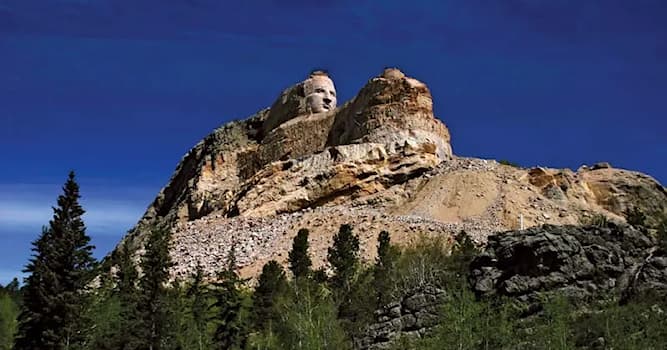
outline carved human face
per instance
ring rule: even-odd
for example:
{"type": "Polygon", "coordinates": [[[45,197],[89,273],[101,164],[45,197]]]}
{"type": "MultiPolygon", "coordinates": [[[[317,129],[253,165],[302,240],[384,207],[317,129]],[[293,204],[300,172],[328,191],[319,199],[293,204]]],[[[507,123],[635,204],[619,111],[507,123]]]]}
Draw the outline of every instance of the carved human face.
{"type": "Polygon", "coordinates": [[[306,80],[304,84],[304,91],[306,99],[306,104],[312,113],[319,113],[328,111],[335,109],[337,101],[336,96],[336,91],[333,82],[329,77],[316,75],[306,80]]]}

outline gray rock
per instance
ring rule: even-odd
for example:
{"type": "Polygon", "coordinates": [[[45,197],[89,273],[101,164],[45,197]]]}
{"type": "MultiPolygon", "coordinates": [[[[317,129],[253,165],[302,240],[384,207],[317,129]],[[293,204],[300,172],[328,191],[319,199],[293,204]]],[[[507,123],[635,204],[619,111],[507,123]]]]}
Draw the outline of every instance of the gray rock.
{"type": "Polygon", "coordinates": [[[513,296],[526,302],[536,301],[538,292],[561,292],[576,298],[588,297],[601,292],[616,292],[626,298],[649,291],[667,295],[667,256],[655,247],[656,242],[649,234],[628,226],[611,225],[607,227],[552,226],[546,225],[522,231],[507,232],[489,237],[485,251],[472,261],[469,278],[472,289],[479,295],[500,295],[513,296]]]}
{"type": "Polygon", "coordinates": [[[444,290],[427,285],[413,291],[402,298],[400,302],[393,302],[380,309],[375,311],[376,323],[370,325],[359,339],[355,339],[355,348],[367,350],[392,348],[395,340],[400,339],[409,339],[418,338],[427,333],[431,328],[437,324],[440,303],[445,294],[444,290]]]}
{"type": "Polygon", "coordinates": [[[426,300],[425,296],[422,294],[416,294],[414,295],[409,297],[404,300],[403,304],[404,308],[411,312],[414,312],[420,309],[425,306],[427,301],[426,300]]]}

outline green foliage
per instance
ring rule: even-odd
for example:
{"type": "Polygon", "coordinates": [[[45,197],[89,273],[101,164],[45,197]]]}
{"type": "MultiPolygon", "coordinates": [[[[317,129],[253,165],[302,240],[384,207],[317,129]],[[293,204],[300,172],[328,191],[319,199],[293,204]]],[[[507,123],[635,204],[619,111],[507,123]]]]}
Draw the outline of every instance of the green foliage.
{"type": "Polygon", "coordinates": [[[11,349],[14,343],[14,339],[18,325],[17,319],[19,314],[20,298],[21,298],[18,279],[15,278],[3,288],[0,284],[0,350],[7,350],[11,349]]]}
{"type": "Polygon", "coordinates": [[[193,318],[192,307],[192,298],[187,296],[187,288],[184,282],[178,281],[174,281],[168,291],[168,295],[170,314],[166,328],[166,338],[167,340],[165,348],[172,349],[205,349],[210,348],[210,343],[207,338],[206,327],[201,335],[193,318]]]}
{"type": "Polygon", "coordinates": [[[388,291],[390,300],[397,300],[415,290],[427,287],[448,285],[452,275],[450,259],[450,250],[451,244],[440,236],[430,237],[422,236],[416,240],[413,244],[404,248],[393,272],[392,283],[388,291]]]}
{"type": "Polygon", "coordinates": [[[433,331],[432,335],[417,343],[416,349],[504,349],[512,340],[514,335],[513,330],[511,309],[506,305],[497,306],[487,301],[477,301],[473,293],[463,285],[448,290],[448,298],[441,310],[442,318],[437,326],[433,331]]]}
{"type": "Polygon", "coordinates": [[[499,164],[510,166],[517,168],[521,168],[521,166],[514,162],[512,162],[508,160],[503,159],[498,161],[499,164]]]}
{"type": "Polygon", "coordinates": [[[338,305],[338,316],[341,325],[350,338],[359,334],[366,326],[374,321],[374,312],[377,308],[378,300],[374,288],[374,277],[372,269],[365,269],[356,274],[349,291],[339,291],[335,294],[338,305]]]}
{"type": "Polygon", "coordinates": [[[470,237],[465,231],[460,231],[455,237],[455,242],[452,248],[451,255],[448,260],[452,263],[450,269],[456,272],[460,276],[467,274],[469,266],[472,261],[480,252],[480,251],[470,237]]]}
{"type": "MultiPolygon", "coordinates": [[[[389,232],[381,231],[377,240],[377,257],[373,265],[363,266],[359,259],[359,237],[354,234],[350,225],[342,225],[326,253],[334,275],[329,279],[323,268],[312,272],[307,229],[299,230],[289,254],[289,267],[295,278],[289,282],[279,262],[270,261],[263,268],[253,294],[246,288],[246,281],[237,274],[235,243],[231,248],[224,268],[219,272],[215,283],[207,285],[201,265],[187,285],[168,280],[170,231],[163,227],[153,227],[145,245],[146,251],[140,262],[142,277],[138,274],[129,244],[123,244],[111,258],[116,274],[100,275],[98,288],[84,291],[93,264],[86,254],[89,249],[80,217],[83,211],[71,197],[78,198],[78,189],[66,184],[65,193],[50,225],[33,244],[35,253],[27,267],[29,274],[23,294],[18,289],[18,281],[0,289],[0,350],[11,348],[18,310],[16,299],[21,294],[26,306],[20,316],[18,349],[83,349],[92,350],[197,349],[351,349],[352,340],[375,321],[375,309],[422,288],[436,287],[443,290],[438,325],[420,339],[404,337],[393,344],[396,349],[570,349],[580,348],[633,349],[662,349],[667,342],[667,306],[664,300],[636,298],[625,306],[614,302],[571,305],[565,297],[554,294],[529,308],[512,300],[476,297],[468,287],[469,262],[480,253],[471,238],[463,231],[450,240],[443,236],[424,236],[402,251],[391,245],[389,232]],[[74,270],[64,252],[80,264],[74,270]]],[[[663,217],[656,228],[662,245],[667,251],[667,218],[663,217]]],[[[638,210],[626,212],[629,223],[637,225],[647,219],[638,210]]],[[[605,216],[597,216],[589,221],[599,226],[608,225],[605,216]]]]}
{"type": "Polygon", "coordinates": [[[333,270],[334,274],[332,278],[332,284],[335,289],[340,290],[349,291],[359,264],[359,237],[352,232],[352,228],[348,223],[340,226],[339,232],[333,238],[333,244],[328,249],[327,259],[333,270]]]}
{"type": "Polygon", "coordinates": [[[390,251],[391,247],[390,240],[390,234],[386,231],[381,231],[377,239],[378,243],[377,250],[376,267],[386,267],[394,262],[390,260],[390,251]]]}
{"type": "Polygon", "coordinates": [[[258,329],[264,329],[272,323],[276,322],[279,316],[276,309],[276,300],[286,291],[287,283],[285,273],[281,265],[276,260],[271,260],[263,266],[262,272],[258,279],[258,284],[254,291],[253,298],[254,325],[258,329]]]}
{"type": "Polygon", "coordinates": [[[201,265],[197,265],[197,267],[191,283],[187,291],[186,297],[189,299],[190,309],[190,315],[192,322],[190,332],[193,335],[194,341],[190,348],[200,350],[206,349],[210,347],[210,343],[208,335],[209,303],[207,289],[203,279],[204,274],[201,265]]]}
{"type": "Polygon", "coordinates": [[[378,236],[377,255],[373,272],[373,285],[376,295],[375,307],[379,307],[389,302],[389,292],[393,283],[394,274],[393,273],[396,264],[400,256],[400,250],[390,244],[390,234],[386,231],[381,231],[378,236]]]}
{"type": "Polygon", "coordinates": [[[139,282],[139,277],[128,242],[120,246],[118,262],[118,269],[116,273],[116,284],[113,290],[113,298],[118,302],[118,325],[115,332],[107,338],[114,346],[121,349],[135,349],[143,345],[145,341],[146,325],[141,321],[146,319],[146,315],[141,312],[147,309],[140,309],[139,304],[141,297],[140,291],[136,288],[139,282]]]}
{"type": "Polygon", "coordinates": [[[218,274],[218,281],[214,285],[215,302],[213,306],[217,311],[214,319],[217,325],[213,338],[213,344],[216,349],[243,349],[246,345],[250,329],[249,325],[250,317],[249,309],[251,305],[251,299],[242,289],[244,282],[236,272],[235,244],[233,244],[228,255],[226,268],[218,274]]]}
{"type": "Polygon", "coordinates": [[[295,279],[309,276],[312,264],[308,251],[309,246],[308,239],[309,231],[303,227],[298,232],[293,242],[292,248],[288,255],[289,268],[292,272],[295,279]]]}
{"type": "Polygon", "coordinates": [[[14,340],[14,336],[17,330],[17,319],[19,311],[17,303],[14,301],[9,292],[3,291],[0,290],[0,350],[11,350],[14,340]]]}
{"type": "Polygon", "coordinates": [[[646,220],[647,218],[643,211],[637,207],[628,208],[624,213],[628,224],[635,227],[644,227],[646,224],[646,220]]]}
{"type": "Polygon", "coordinates": [[[91,325],[86,333],[87,336],[85,349],[92,350],[128,349],[122,346],[120,341],[125,335],[121,330],[121,304],[119,298],[113,291],[111,285],[107,283],[94,292],[91,305],[87,312],[88,317],[91,325]]]}
{"type": "Polygon", "coordinates": [[[311,272],[311,278],[314,282],[322,284],[323,283],[327,283],[329,280],[326,270],[323,266],[311,272]]]}
{"type": "Polygon", "coordinates": [[[86,234],[82,216],[85,212],[79,203],[80,196],[78,184],[74,180],[75,174],[71,171],[63,188],[63,194],[58,197],[57,206],[53,208],[54,214],[48,228],[43,228],[42,234],[33,243],[33,255],[24,271],[30,274],[25,281],[23,307],[19,317],[19,329],[15,349],[71,349],[80,347],[83,342],[83,327],[90,322],[84,320],[84,311],[90,301],[84,291],[91,278],[95,261],[92,255],[93,246],[89,245],[90,239],[86,234]]]}
{"type": "Polygon", "coordinates": [[[4,288],[0,287],[0,291],[4,290],[17,304],[20,302],[21,296],[21,291],[20,290],[18,278],[14,277],[11,282],[7,284],[4,288]]]}
{"type": "Polygon", "coordinates": [[[338,307],[338,317],[344,320],[343,325],[348,334],[353,334],[365,315],[373,313],[366,308],[375,306],[375,296],[367,291],[372,289],[372,275],[366,271],[359,273],[359,237],[352,232],[352,228],[348,223],[340,226],[339,232],[333,238],[333,244],[328,249],[327,259],[333,271],[333,275],[330,281],[338,307]]]}
{"type": "Polygon", "coordinates": [[[598,227],[606,227],[609,225],[609,221],[607,217],[605,215],[601,214],[594,214],[593,216],[589,218],[585,218],[580,221],[584,225],[598,227]]]}
{"type": "Polygon", "coordinates": [[[575,318],[573,305],[569,302],[565,296],[556,294],[549,298],[543,297],[541,304],[543,305],[543,311],[539,314],[528,320],[524,320],[518,319],[513,322],[517,325],[517,329],[520,324],[523,328],[531,330],[523,334],[522,341],[522,347],[529,349],[565,350],[574,348],[573,331],[572,327],[575,318]]]}
{"type": "Polygon", "coordinates": [[[350,345],[337,317],[336,305],[330,295],[323,286],[309,280],[302,280],[297,283],[293,281],[290,286],[289,292],[280,299],[277,305],[280,317],[272,327],[254,335],[249,342],[250,349],[287,349],[304,350],[349,349],[350,345]]]}
{"type": "MultiPolygon", "coordinates": [[[[169,253],[170,233],[168,228],[161,226],[154,226],[150,228],[150,233],[145,248],[145,252],[140,264],[143,275],[139,278],[139,293],[137,300],[138,321],[136,326],[137,342],[137,348],[149,348],[155,350],[166,348],[170,343],[168,337],[168,327],[172,323],[170,309],[170,295],[166,286],[169,276],[168,272],[172,264],[169,253]]],[[[128,288],[132,287],[128,284],[128,288]]]]}
{"type": "Polygon", "coordinates": [[[574,332],[577,346],[583,348],[594,348],[640,350],[663,349],[667,341],[667,304],[664,300],[656,301],[647,300],[625,305],[620,305],[614,302],[609,303],[600,309],[589,312],[579,317],[571,327],[574,332]]]}

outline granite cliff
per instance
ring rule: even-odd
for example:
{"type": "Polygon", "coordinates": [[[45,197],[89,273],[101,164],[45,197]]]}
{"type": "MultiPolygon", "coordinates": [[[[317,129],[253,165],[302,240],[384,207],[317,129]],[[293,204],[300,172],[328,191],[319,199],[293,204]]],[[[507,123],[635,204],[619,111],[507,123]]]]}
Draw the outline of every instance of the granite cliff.
{"type": "Polygon", "coordinates": [[[323,266],[327,248],[340,223],[351,223],[360,237],[364,258],[373,258],[375,239],[380,230],[390,231],[393,242],[406,243],[419,234],[450,236],[464,229],[482,244],[491,233],[545,224],[572,225],[600,214],[612,221],[623,222],[626,209],[638,208],[651,216],[667,212],[667,190],[650,176],[601,164],[578,169],[522,168],[501,164],[493,160],[459,157],[453,154],[449,130],[433,113],[433,100],[427,85],[394,69],[388,69],[369,81],[352,100],[336,107],[334,84],[324,72],[316,72],[307,79],[284,90],[272,105],[244,120],[230,122],[215,130],[186,153],[169,181],[157,196],[137,225],[121,242],[141,250],[145,236],[144,224],[165,223],[173,230],[172,256],[176,264],[172,271],[174,277],[186,277],[200,263],[211,276],[220,267],[232,242],[236,242],[239,267],[244,276],[254,276],[270,258],[284,263],[293,238],[299,228],[310,228],[314,267],[323,266]]]}

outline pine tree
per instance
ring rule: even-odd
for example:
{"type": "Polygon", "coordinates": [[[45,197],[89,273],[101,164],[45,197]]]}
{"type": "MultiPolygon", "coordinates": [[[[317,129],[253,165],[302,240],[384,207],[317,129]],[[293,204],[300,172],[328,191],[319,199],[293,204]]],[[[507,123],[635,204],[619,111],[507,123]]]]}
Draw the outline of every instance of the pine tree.
{"type": "Polygon", "coordinates": [[[296,238],[294,238],[292,248],[288,255],[289,268],[292,272],[295,279],[310,276],[312,262],[308,252],[309,245],[308,241],[309,231],[303,228],[298,231],[296,238]]]}
{"type": "Polygon", "coordinates": [[[333,270],[334,274],[332,280],[334,288],[345,291],[349,291],[352,281],[357,269],[359,260],[358,256],[359,252],[359,239],[357,235],[353,234],[352,228],[348,223],[340,226],[339,232],[333,238],[333,246],[328,248],[328,252],[327,259],[333,270]]]}
{"type": "Polygon", "coordinates": [[[136,346],[141,349],[158,350],[162,349],[168,336],[167,329],[171,322],[169,308],[169,293],[166,286],[169,276],[169,268],[173,265],[169,253],[169,247],[171,235],[169,229],[163,226],[156,226],[151,228],[151,233],[146,244],[146,250],[140,264],[143,275],[139,280],[139,292],[137,306],[139,317],[137,328],[140,343],[136,346]]]}
{"type": "Polygon", "coordinates": [[[387,261],[389,253],[390,245],[390,237],[388,231],[381,231],[378,237],[377,255],[376,262],[376,267],[386,266],[388,261],[387,261]]]}
{"type": "Polygon", "coordinates": [[[197,339],[197,349],[200,350],[204,349],[208,344],[207,336],[208,316],[208,300],[203,278],[204,278],[204,273],[201,265],[197,265],[193,280],[186,294],[191,300],[190,309],[197,339]]]}
{"type": "Polygon", "coordinates": [[[221,350],[238,349],[245,349],[249,331],[248,322],[248,307],[247,298],[241,288],[244,282],[239,276],[236,271],[236,243],[234,243],[230,249],[225,268],[218,275],[219,282],[215,283],[215,302],[213,306],[217,309],[217,317],[215,318],[218,324],[214,334],[214,347],[221,350]]]}
{"type": "Polygon", "coordinates": [[[19,350],[28,349],[71,349],[77,347],[84,337],[82,332],[83,312],[88,302],[87,297],[83,292],[90,280],[95,261],[92,255],[93,246],[89,244],[90,239],[86,234],[82,216],[85,212],[79,204],[79,187],[74,178],[74,172],[70,173],[57,202],[58,206],[53,208],[54,214],[48,228],[44,228],[38,239],[33,242],[33,255],[24,271],[30,275],[25,280],[23,309],[19,318],[19,330],[15,348],[19,350]]]}
{"type": "Polygon", "coordinates": [[[14,277],[11,282],[7,284],[4,288],[5,292],[7,292],[11,298],[18,302],[18,300],[20,297],[20,291],[18,278],[14,277]]]}
{"type": "Polygon", "coordinates": [[[271,260],[263,266],[262,272],[258,279],[258,284],[253,295],[253,307],[256,329],[262,329],[276,321],[278,316],[275,309],[276,299],[285,291],[287,284],[285,273],[281,265],[276,260],[271,260]]]}
{"type": "Polygon", "coordinates": [[[91,305],[87,311],[87,319],[91,321],[86,334],[87,336],[85,350],[109,350],[124,349],[118,345],[118,340],[121,336],[119,315],[120,309],[118,298],[114,295],[113,286],[115,282],[111,278],[101,277],[105,275],[100,275],[100,284],[92,293],[92,301],[91,305]]]}
{"type": "Polygon", "coordinates": [[[336,305],[330,293],[324,291],[324,286],[306,278],[298,283],[293,283],[291,288],[286,292],[285,299],[279,303],[280,317],[272,332],[264,332],[274,336],[273,342],[274,346],[269,349],[285,349],[306,350],[310,349],[333,350],[341,350],[350,349],[346,336],[337,315],[336,305]]]}
{"type": "Polygon", "coordinates": [[[127,241],[120,248],[119,252],[118,267],[116,274],[116,286],[114,292],[119,304],[119,325],[118,330],[113,337],[113,343],[119,349],[138,349],[145,340],[142,336],[141,329],[141,315],[138,306],[140,295],[137,286],[139,279],[138,273],[127,241]]]}
{"type": "Polygon", "coordinates": [[[398,251],[390,242],[390,234],[386,231],[381,231],[378,237],[377,256],[373,272],[373,283],[377,297],[377,306],[380,306],[388,302],[387,298],[390,293],[389,288],[390,290],[392,284],[391,277],[391,273],[399,255],[398,251]]]}

